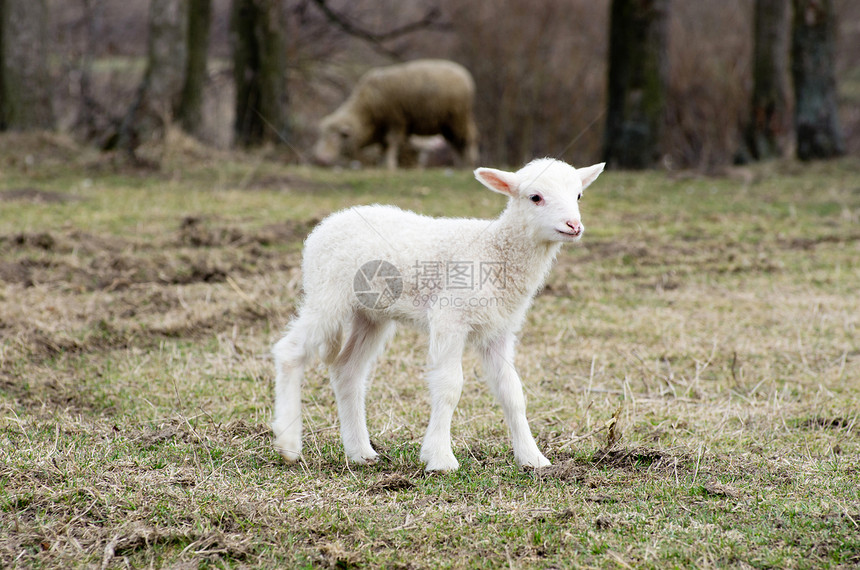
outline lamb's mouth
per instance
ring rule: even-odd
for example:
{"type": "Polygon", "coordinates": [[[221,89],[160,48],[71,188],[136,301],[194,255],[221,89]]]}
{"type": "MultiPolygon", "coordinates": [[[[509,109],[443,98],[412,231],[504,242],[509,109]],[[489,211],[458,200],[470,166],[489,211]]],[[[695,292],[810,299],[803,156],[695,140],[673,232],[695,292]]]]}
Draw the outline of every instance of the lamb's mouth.
{"type": "Polygon", "coordinates": [[[572,232],[574,231],[567,232],[560,230],[556,229],[556,231],[560,234],[570,237],[576,238],[581,237],[582,233],[582,231],[572,232]]]}

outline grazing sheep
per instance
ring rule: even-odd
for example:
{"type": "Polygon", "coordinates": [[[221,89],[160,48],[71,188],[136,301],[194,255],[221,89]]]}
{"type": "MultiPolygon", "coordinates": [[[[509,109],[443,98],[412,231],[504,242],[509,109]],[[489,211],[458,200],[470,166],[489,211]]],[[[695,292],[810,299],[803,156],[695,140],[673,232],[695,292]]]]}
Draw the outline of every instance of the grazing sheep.
{"type": "Polygon", "coordinates": [[[519,377],[513,365],[516,336],[536,292],[541,287],[562,244],[579,240],[584,230],[577,205],[583,190],[603,171],[604,163],[578,169],[555,159],[537,159],[515,173],[486,168],[475,169],[475,177],[488,188],[508,196],[508,206],[496,220],[431,218],[390,206],[373,205],[349,208],[325,218],[307,238],[302,259],[304,300],[286,335],[272,347],[276,365],[275,407],[272,425],[275,447],[289,462],[299,459],[301,448],[301,387],[303,370],[311,357],[319,354],[329,366],[340,419],[342,437],[347,457],[357,463],[373,462],[377,456],[370,442],[365,413],[365,398],[369,375],[374,362],[399,322],[413,325],[430,333],[427,377],[431,398],[431,416],[420,454],[428,472],[458,469],[450,438],[451,420],[463,386],[462,353],[466,344],[476,347],[482,359],[486,380],[502,407],[511,436],[516,461],[522,466],[542,467],[550,464],[535,444],[525,414],[525,401],[519,377]]]}
{"type": "Polygon", "coordinates": [[[341,157],[354,157],[360,149],[375,144],[382,145],[386,164],[389,169],[396,169],[399,148],[404,145],[410,135],[442,135],[471,167],[477,160],[477,143],[478,135],[473,116],[474,82],[468,70],[453,62],[442,60],[416,60],[411,62],[378,68],[369,71],[361,78],[350,96],[339,108],[321,121],[319,138],[314,148],[314,157],[320,164],[329,165],[341,157]]]}

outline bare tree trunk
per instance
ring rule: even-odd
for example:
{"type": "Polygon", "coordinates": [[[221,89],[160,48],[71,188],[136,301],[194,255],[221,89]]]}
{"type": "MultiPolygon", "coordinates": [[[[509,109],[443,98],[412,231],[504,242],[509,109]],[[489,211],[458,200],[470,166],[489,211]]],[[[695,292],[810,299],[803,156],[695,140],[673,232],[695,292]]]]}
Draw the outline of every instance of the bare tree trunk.
{"type": "Polygon", "coordinates": [[[98,112],[92,85],[92,70],[95,51],[103,30],[103,16],[104,4],[103,0],[83,0],[85,35],[85,43],[80,65],[80,111],[77,121],[77,127],[82,128],[88,140],[94,138],[98,130],[97,123],[98,112]]]}
{"type": "Polygon", "coordinates": [[[235,142],[241,146],[252,146],[268,141],[286,140],[287,130],[287,105],[284,34],[281,13],[281,3],[277,0],[233,0],[231,18],[231,34],[234,64],[234,75],[236,86],[236,120],[234,128],[235,142]]]}
{"type": "Polygon", "coordinates": [[[668,58],[667,53],[669,0],[612,0],[610,18],[610,33],[607,119],[604,142],[604,160],[612,167],[640,169],[654,166],[660,157],[668,77],[668,58]]]}
{"type": "Polygon", "coordinates": [[[52,88],[47,63],[47,22],[48,12],[45,0],[0,0],[0,130],[52,129],[54,125],[54,119],[51,96],[52,88]]]}
{"type": "Polygon", "coordinates": [[[202,122],[203,110],[203,95],[207,77],[207,57],[212,15],[212,0],[188,0],[187,60],[184,81],[176,116],[184,130],[192,134],[199,134],[202,122]]]}
{"type": "Polygon", "coordinates": [[[790,0],[756,0],[754,22],[753,86],[751,113],[745,134],[745,148],[740,152],[746,158],[761,160],[780,157],[783,153],[781,142],[784,136],[790,132],[791,122],[789,108],[788,65],[790,0]]]}
{"type": "Polygon", "coordinates": [[[170,121],[177,105],[183,84],[186,58],[187,11],[184,0],[152,0],[149,17],[148,65],[136,98],[123,121],[118,134],[117,146],[132,153],[137,146],[147,138],[162,135],[165,122],[170,121]]]}
{"type": "Polygon", "coordinates": [[[794,12],[792,31],[792,72],[795,94],[795,124],[797,140],[797,157],[802,160],[823,159],[835,157],[846,153],[839,125],[835,74],[835,19],[831,0],[793,0],[794,12]]]}

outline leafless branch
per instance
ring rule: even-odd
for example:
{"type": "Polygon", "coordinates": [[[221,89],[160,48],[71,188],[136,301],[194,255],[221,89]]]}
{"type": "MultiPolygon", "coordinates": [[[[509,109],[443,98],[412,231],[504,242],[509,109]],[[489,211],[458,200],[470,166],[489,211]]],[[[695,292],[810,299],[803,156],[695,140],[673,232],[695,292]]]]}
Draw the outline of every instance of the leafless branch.
{"type": "Polygon", "coordinates": [[[451,27],[441,20],[441,12],[437,6],[431,6],[421,18],[390,30],[382,32],[372,32],[352,22],[349,18],[334,11],[330,8],[325,0],[311,0],[321,10],[328,20],[348,34],[366,41],[385,54],[396,59],[400,59],[399,54],[385,46],[384,42],[404,36],[417,31],[429,29],[439,29],[446,30],[451,27]]]}

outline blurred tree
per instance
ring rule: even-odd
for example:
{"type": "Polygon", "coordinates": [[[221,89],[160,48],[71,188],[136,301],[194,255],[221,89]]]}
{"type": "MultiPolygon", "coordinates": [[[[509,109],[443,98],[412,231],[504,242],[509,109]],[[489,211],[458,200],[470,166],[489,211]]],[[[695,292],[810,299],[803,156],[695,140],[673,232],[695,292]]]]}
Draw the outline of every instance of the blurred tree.
{"type": "Polygon", "coordinates": [[[202,123],[204,89],[207,77],[207,58],[212,16],[212,0],[188,0],[187,56],[184,81],[176,113],[176,118],[186,132],[193,134],[199,134],[202,123]]]}
{"type": "Polygon", "coordinates": [[[792,73],[795,95],[795,125],[797,141],[797,157],[802,160],[823,159],[835,157],[846,153],[839,125],[835,70],[835,17],[831,0],[793,0],[794,12],[792,28],[792,73]]]}
{"type": "Polygon", "coordinates": [[[790,131],[788,72],[790,0],[756,0],[754,7],[753,87],[751,111],[744,135],[744,146],[739,153],[740,161],[776,158],[782,156],[781,138],[790,131]]]}
{"type": "Polygon", "coordinates": [[[162,134],[164,126],[172,120],[173,112],[177,106],[184,81],[186,62],[186,40],[188,12],[185,0],[151,0],[148,29],[148,64],[136,97],[120,126],[116,139],[108,142],[107,147],[116,146],[132,154],[139,144],[150,138],[162,134]]]}
{"type": "Polygon", "coordinates": [[[47,65],[47,9],[45,0],[0,0],[0,130],[51,129],[54,125],[51,95],[53,89],[47,65]]]}
{"type": "Polygon", "coordinates": [[[653,166],[660,158],[668,78],[668,14],[669,0],[612,0],[610,11],[610,37],[608,77],[608,100],[606,130],[604,136],[604,160],[612,167],[640,169],[653,166]]]}
{"type": "Polygon", "coordinates": [[[80,112],[75,127],[82,129],[87,140],[99,137],[99,129],[98,124],[100,115],[93,85],[93,63],[97,46],[101,43],[104,31],[104,0],[82,0],[83,17],[83,47],[79,66],[80,76],[80,112]]]}
{"type": "Polygon", "coordinates": [[[492,2],[464,2],[460,0],[445,0],[440,3],[444,21],[449,22],[453,32],[449,35],[432,35],[423,51],[454,59],[471,71],[476,83],[475,116],[481,134],[480,153],[482,162],[517,167],[537,156],[554,156],[575,164],[595,161],[601,156],[605,105],[607,37],[609,1],[555,0],[496,0],[492,2]],[[437,46],[445,46],[445,51],[436,52],[437,46]]]}
{"type": "Polygon", "coordinates": [[[230,22],[236,92],[236,116],[234,130],[235,143],[241,146],[252,146],[268,141],[285,141],[287,134],[287,107],[285,45],[282,11],[284,5],[278,0],[233,0],[230,22]]]}

